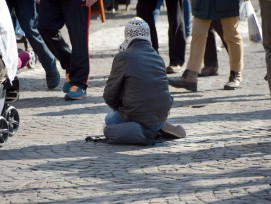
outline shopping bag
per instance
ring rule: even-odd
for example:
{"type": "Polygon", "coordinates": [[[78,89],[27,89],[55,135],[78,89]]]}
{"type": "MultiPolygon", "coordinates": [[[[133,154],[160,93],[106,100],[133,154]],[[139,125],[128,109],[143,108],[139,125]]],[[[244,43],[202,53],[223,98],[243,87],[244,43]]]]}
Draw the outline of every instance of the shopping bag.
{"type": "Polygon", "coordinates": [[[262,35],[261,28],[258,21],[255,11],[250,1],[244,1],[246,9],[247,15],[248,28],[249,38],[251,41],[258,42],[262,41],[262,35]]]}

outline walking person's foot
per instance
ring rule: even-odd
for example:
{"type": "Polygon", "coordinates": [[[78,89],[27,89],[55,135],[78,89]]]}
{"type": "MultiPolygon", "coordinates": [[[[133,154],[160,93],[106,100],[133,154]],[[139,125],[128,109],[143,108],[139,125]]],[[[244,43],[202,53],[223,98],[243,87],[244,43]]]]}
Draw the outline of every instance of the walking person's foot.
{"type": "Polygon", "coordinates": [[[47,85],[49,89],[53,89],[57,87],[59,85],[60,81],[60,75],[58,70],[56,68],[55,70],[46,72],[46,79],[47,85]]]}
{"type": "Polygon", "coordinates": [[[241,88],[243,86],[243,82],[241,72],[237,72],[231,71],[230,74],[229,80],[224,86],[224,90],[234,90],[238,88],[241,88]]]}
{"type": "Polygon", "coordinates": [[[201,77],[212,76],[218,75],[218,66],[205,66],[201,71],[201,73],[197,76],[201,77]]]}
{"type": "Polygon", "coordinates": [[[178,73],[182,71],[182,65],[177,63],[172,63],[174,64],[170,64],[166,69],[166,73],[169,74],[178,73]]]}
{"type": "Polygon", "coordinates": [[[66,77],[65,82],[63,86],[63,91],[64,93],[68,93],[70,89],[71,85],[70,81],[69,74],[66,74],[66,77]]]}
{"type": "Polygon", "coordinates": [[[71,86],[68,93],[65,96],[65,100],[79,100],[85,98],[86,98],[86,90],[83,89],[77,86],[71,86]]]}
{"type": "Polygon", "coordinates": [[[181,77],[175,78],[176,79],[168,78],[169,84],[170,85],[176,88],[182,88],[196,92],[197,90],[197,85],[198,81],[197,76],[198,78],[198,73],[193,71],[187,70],[185,70],[181,77]]]}

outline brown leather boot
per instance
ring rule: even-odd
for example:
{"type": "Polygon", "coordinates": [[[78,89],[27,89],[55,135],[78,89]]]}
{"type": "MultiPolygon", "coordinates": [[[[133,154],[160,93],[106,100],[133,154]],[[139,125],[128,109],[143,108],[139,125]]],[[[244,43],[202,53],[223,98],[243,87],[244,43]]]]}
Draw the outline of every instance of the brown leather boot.
{"type": "Polygon", "coordinates": [[[170,85],[177,88],[184,88],[191,91],[195,92],[197,91],[198,73],[193,71],[187,70],[185,70],[182,76],[182,77],[175,79],[168,79],[170,85]]]}
{"type": "Polygon", "coordinates": [[[224,89],[227,90],[234,90],[238,88],[241,88],[243,85],[242,77],[241,72],[237,72],[231,71],[230,74],[229,81],[225,84],[224,89]]]}

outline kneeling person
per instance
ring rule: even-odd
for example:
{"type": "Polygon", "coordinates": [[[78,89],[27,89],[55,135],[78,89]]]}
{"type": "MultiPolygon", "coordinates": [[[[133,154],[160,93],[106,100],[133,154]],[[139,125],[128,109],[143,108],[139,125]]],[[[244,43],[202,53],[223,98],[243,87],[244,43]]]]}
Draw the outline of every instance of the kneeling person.
{"type": "Polygon", "coordinates": [[[180,126],[173,126],[166,122],[170,110],[172,105],[173,99],[169,92],[165,64],[163,60],[151,46],[150,32],[148,24],[139,17],[135,17],[126,24],[125,31],[125,39],[119,48],[119,52],[114,58],[110,75],[106,83],[103,96],[106,104],[112,108],[113,112],[107,114],[105,118],[105,124],[104,133],[109,143],[122,144],[133,144],[150,145],[155,143],[155,138],[160,130],[170,133],[176,137],[180,138],[185,136],[185,130],[180,126]]]}

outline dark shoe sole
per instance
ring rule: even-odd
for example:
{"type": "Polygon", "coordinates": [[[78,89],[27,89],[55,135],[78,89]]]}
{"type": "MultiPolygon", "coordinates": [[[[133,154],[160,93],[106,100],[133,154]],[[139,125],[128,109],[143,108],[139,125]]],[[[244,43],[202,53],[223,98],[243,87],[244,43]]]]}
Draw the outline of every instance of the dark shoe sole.
{"type": "Polygon", "coordinates": [[[200,74],[197,76],[202,77],[215,76],[219,75],[217,74],[219,73],[213,73],[209,74],[200,74]]]}
{"type": "Polygon", "coordinates": [[[168,74],[180,73],[181,71],[180,69],[179,71],[177,70],[167,69],[166,72],[168,74]]]}
{"type": "Polygon", "coordinates": [[[87,97],[86,95],[83,95],[79,97],[70,97],[65,95],[64,99],[69,101],[74,100],[79,100],[83,99],[87,97]]]}
{"type": "Polygon", "coordinates": [[[168,79],[169,83],[169,85],[170,85],[176,88],[182,88],[195,92],[197,92],[197,84],[192,83],[188,83],[176,82],[174,80],[168,79]]]}

